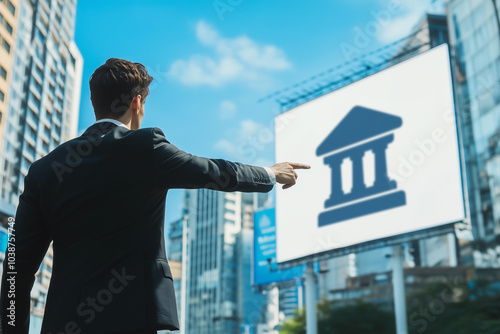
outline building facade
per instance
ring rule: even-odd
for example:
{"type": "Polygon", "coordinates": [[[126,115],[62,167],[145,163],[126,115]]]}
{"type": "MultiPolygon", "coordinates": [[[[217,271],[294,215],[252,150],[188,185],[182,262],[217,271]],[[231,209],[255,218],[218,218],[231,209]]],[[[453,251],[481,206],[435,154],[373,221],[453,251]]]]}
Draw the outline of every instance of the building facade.
{"type": "Polygon", "coordinates": [[[447,14],[451,47],[454,60],[455,86],[459,118],[462,124],[468,174],[467,179],[472,232],[474,236],[474,264],[478,267],[500,267],[500,255],[496,250],[500,241],[500,172],[498,168],[500,160],[500,36],[499,1],[485,0],[450,0],[447,5],[447,14]]]}
{"type": "Polygon", "coordinates": [[[60,144],[76,136],[77,131],[83,63],[83,59],[74,41],[74,36],[76,17],[76,0],[40,0],[36,1],[20,0],[16,9],[18,17],[17,30],[14,46],[14,52],[9,70],[9,97],[5,116],[2,121],[5,125],[0,163],[0,210],[5,215],[13,215],[18,202],[18,198],[23,189],[23,181],[31,163],[45,155],[60,144]]]}
{"type": "MultiPolygon", "coordinates": [[[[181,271],[182,269],[182,263],[183,259],[182,255],[183,247],[183,224],[184,220],[181,218],[171,223],[170,225],[168,237],[169,242],[168,247],[168,251],[167,255],[169,262],[173,261],[177,261],[181,263],[181,271]]],[[[174,287],[176,296],[177,308],[177,312],[180,318],[183,312],[182,303],[183,301],[181,297],[182,295],[182,276],[181,279],[174,279],[174,287]]]]}
{"type": "Polygon", "coordinates": [[[0,157],[2,153],[3,142],[5,127],[5,119],[9,97],[9,82],[11,78],[11,73],[15,44],[15,38],[17,30],[17,22],[19,10],[19,4],[18,0],[2,0],[0,3],[0,157]]]}
{"type": "MultiPolygon", "coordinates": [[[[74,36],[76,17],[76,0],[0,0],[0,222],[5,228],[9,217],[14,217],[20,194],[23,189],[24,179],[31,164],[36,160],[44,156],[60,144],[76,136],[77,132],[83,64],[83,59],[74,41],[74,36]]],[[[38,271],[31,294],[31,312],[30,332],[39,333],[52,271],[52,245],[50,245],[38,271]]]]}
{"type": "Polygon", "coordinates": [[[236,236],[236,252],[237,278],[237,306],[240,325],[240,333],[258,333],[259,326],[267,322],[267,296],[261,293],[258,288],[252,285],[252,267],[253,265],[252,258],[254,238],[254,213],[253,204],[248,200],[243,202],[242,213],[242,229],[236,236]]]}

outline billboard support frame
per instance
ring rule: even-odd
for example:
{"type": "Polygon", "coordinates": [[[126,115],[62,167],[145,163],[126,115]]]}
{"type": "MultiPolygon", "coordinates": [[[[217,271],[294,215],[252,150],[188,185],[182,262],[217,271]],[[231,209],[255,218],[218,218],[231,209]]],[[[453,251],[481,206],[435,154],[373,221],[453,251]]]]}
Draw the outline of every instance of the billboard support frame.
{"type": "Polygon", "coordinates": [[[317,334],[317,315],[316,306],[317,302],[316,289],[316,282],[313,263],[311,263],[306,266],[305,282],[305,286],[306,312],[306,334],[317,334]]]}
{"type": "Polygon", "coordinates": [[[408,334],[408,329],[406,315],[407,314],[406,310],[405,287],[403,265],[403,249],[402,245],[396,245],[392,247],[392,266],[393,294],[394,306],[396,325],[396,332],[399,334],[408,334]]]}

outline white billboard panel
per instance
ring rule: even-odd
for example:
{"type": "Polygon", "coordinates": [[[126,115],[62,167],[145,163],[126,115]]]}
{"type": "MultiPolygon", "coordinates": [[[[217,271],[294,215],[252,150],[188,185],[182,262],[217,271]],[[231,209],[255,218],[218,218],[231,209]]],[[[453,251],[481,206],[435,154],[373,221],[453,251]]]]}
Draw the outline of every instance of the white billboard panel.
{"type": "Polygon", "coordinates": [[[276,117],[276,161],[302,162],[311,165],[311,170],[299,171],[298,184],[285,191],[278,187],[276,197],[277,241],[277,261],[284,262],[327,251],[463,220],[465,216],[463,192],[448,49],[447,45],[442,45],[406,61],[306,103],[276,117]]]}

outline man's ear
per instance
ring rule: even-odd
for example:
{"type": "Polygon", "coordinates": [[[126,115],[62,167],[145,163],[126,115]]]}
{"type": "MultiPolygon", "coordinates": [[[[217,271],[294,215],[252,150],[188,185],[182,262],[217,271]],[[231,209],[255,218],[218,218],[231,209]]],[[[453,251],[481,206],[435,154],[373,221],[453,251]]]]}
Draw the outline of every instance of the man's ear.
{"type": "Polygon", "coordinates": [[[142,96],[140,95],[138,95],[134,97],[132,101],[132,110],[135,115],[139,114],[141,107],[142,96]]]}

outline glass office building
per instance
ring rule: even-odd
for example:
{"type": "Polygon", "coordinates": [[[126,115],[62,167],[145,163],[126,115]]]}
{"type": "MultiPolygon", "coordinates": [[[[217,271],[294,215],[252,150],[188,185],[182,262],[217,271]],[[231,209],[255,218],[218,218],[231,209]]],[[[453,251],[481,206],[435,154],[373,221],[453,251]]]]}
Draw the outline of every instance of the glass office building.
{"type": "Polygon", "coordinates": [[[500,23],[498,17],[499,1],[485,0],[454,0],[448,2],[447,11],[451,48],[454,60],[455,86],[457,101],[457,109],[462,125],[468,174],[469,200],[473,238],[474,264],[478,267],[500,266],[500,256],[498,249],[500,230],[500,84],[500,23]]]}

